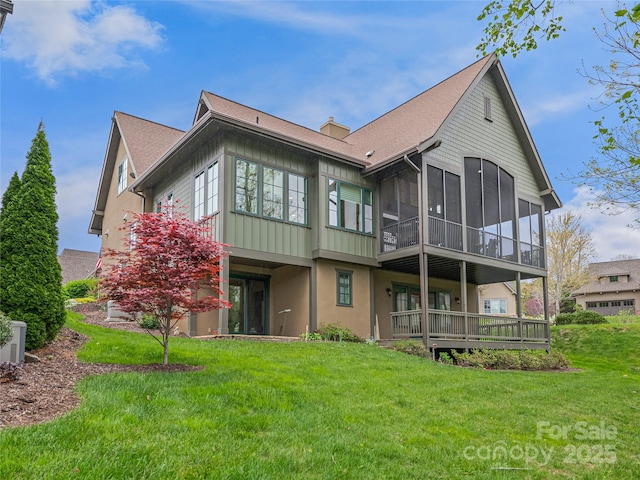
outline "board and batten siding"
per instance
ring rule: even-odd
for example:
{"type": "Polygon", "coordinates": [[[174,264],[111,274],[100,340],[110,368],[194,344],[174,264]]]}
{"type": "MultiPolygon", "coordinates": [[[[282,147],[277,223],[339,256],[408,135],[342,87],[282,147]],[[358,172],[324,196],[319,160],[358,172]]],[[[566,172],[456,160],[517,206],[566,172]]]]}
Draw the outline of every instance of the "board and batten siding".
{"type": "MultiPolygon", "coordinates": [[[[164,201],[164,197],[169,193],[173,193],[173,201],[176,206],[177,211],[186,215],[188,219],[193,219],[194,186],[194,181],[195,175],[203,171],[217,160],[221,162],[223,150],[219,141],[214,138],[205,143],[191,155],[188,160],[184,161],[173,171],[171,175],[154,187],[153,194],[153,198],[152,211],[154,211],[158,201],[164,201]]],[[[216,230],[214,234],[214,239],[220,239],[220,225],[216,222],[216,230]]],[[[224,187],[220,183],[219,190],[224,187]]],[[[224,207],[219,205],[221,209],[224,207]]]]}
{"type": "Polygon", "coordinates": [[[224,242],[236,247],[256,251],[306,258],[311,259],[311,248],[313,211],[317,204],[311,193],[311,185],[315,171],[312,161],[308,157],[270,143],[231,136],[227,136],[225,145],[224,186],[222,190],[226,207],[225,220],[225,235],[224,242]],[[308,183],[308,193],[309,225],[298,225],[249,214],[235,212],[235,162],[236,158],[250,161],[261,165],[280,169],[287,173],[293,173],[307,177],[308,183]]]}
{"type": "Polygon", "coordinates": [[[540,198],[540,192],[504,104],[493,79],[490,75],[486,75],[480,81],[446,126],[441,136],[442,146],[428,153],[428,162],[463,176],[463,165],[464,157],[480,157],[495,163],[514,176],[517,197],[540,198]],[[491,121],[484,119],[484,97],[491,98],[491,121]]]}
{"type": "Polygon", "coordinates": [[[377,198],[375,186],[371,178],[363,178],[358,168],[328,160],[320,160],[319,165],[320,172],[318,186],[318,217],[319,232],[317,248],[327,251],[375,259],[377,252],[377,244],[376,235],[378,231],[378,215],[377,198]],[[373,235],[353,232],[338,228],[329,226],[328,205],[328,178],[346,182],[369,189],[374,193],[373,218],[373,235]]]}

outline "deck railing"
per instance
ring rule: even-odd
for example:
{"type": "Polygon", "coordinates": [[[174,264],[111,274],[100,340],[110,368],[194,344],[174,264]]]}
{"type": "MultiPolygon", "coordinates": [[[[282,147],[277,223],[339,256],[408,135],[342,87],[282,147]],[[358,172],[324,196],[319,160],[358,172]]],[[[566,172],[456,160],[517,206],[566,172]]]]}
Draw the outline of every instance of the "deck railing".
{"type": "Polygon", "coordinates": [[[419,244],[419,217],[415,217],[410,219],[381,228],[381,252],[387,252],[409,247],[419,244]]]}
{"type": "MultiPolygon", "coordinates": [[[[428,341],[444,346],[448,342],[488,343],[492,342],[511,343],[534,343],[547,344],[549,337],[548,322],[544,320],[508,317],[438,310],[429,310],[428,317],[428,341]]],[[[391,312],[391,325],[393,338],[401,338],[422,337],[421,310],[411,310],[413,311],[391,312]]]]}
{"type": "Polygon", "coordinates": [[[429,244],[462,251],[463,247],[463,232],[461,224],[438,218],[429,216],[429,244]]]}

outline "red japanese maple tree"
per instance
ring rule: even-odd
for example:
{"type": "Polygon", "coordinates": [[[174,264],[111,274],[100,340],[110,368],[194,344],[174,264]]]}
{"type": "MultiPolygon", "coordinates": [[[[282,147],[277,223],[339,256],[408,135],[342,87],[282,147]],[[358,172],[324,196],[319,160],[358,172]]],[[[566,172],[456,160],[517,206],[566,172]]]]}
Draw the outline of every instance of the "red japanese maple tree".
{"type": "Polygon", "coordinates": [[[208,217],[195,222],[175,211],[156,213],[132,213],[132,219],[121,228],[130,235],[124,238],[124,250],[104,250],[103,256],[116,260],[107,270],[100,283],[105,299],[116,301],[120,309],[141,319],[142,314],[149,314],[159,320],[161,339],[149,332],[164,348],[163,364],[168,364],[168,347],[170,333],[180,319],[189,312],[201,312],[230,307],[230,303],[222,297],[220,286],[221,261],[227,254],[225,245],[210,238],[208,217]],[[214,295],[203,295],[201,288],[210,288],[214,295]]]}

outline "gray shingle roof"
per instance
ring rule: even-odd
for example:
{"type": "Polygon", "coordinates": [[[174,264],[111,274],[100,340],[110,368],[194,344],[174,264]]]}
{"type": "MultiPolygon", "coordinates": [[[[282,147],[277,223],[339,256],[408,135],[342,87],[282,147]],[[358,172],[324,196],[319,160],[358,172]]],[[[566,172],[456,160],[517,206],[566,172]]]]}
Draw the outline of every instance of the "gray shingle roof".
{"type": "Polygon", "coordinates": [[[593,280],[589,283],[571,293],[573,296],[597,293],[606,293],[624,291],[640,290],[640,259],[627,260],[593,263],[589,265],[589,273],[593,280]],[[629,282],[624,282],[600,283],[600,279],[604,277],[615,276],[619,276],[629,275],[629,282]]]}
{"type": "Polygon", "coordinates": [[[99,254],[94,252],[70,249],[64,249],[58,257],[58,261],[61,266],[62,272],[62,279],[63,285],[73,280],[78,280],[87,278],[94,273],[96,264],[99,254]]]}

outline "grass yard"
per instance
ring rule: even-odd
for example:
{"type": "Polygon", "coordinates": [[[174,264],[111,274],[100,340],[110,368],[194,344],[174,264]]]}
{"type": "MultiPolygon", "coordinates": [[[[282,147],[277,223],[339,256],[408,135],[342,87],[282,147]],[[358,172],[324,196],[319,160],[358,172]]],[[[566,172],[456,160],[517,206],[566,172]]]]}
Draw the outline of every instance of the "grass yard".
{"type": "MultiPolygon", "coordinates": [[[[0,431],[0,479],[200,479],[274,479],[293,478],[412,479],[417,478],[492,479],[533,479],[550,478],[623,479],[640,478],[640,325],[554,327],[554,345],[569,356],[581,372],[557,373],[473,370],[450,366],[364,344],[330,343],[276,343],[241,341],[201,341],[183,338],[171,338],[170,362],[204,365],[204,371],[174,374],[117,373],[86,378],[77,387],[84,401],[78,409],[55,421],[37,426],[0,431]]],[[[69,314],[67,325],[93,338],[78,355],[89,362],[148,363],[161,361],[161,347],[147,336],[80,324],[75,314],[69,314]]]]}

